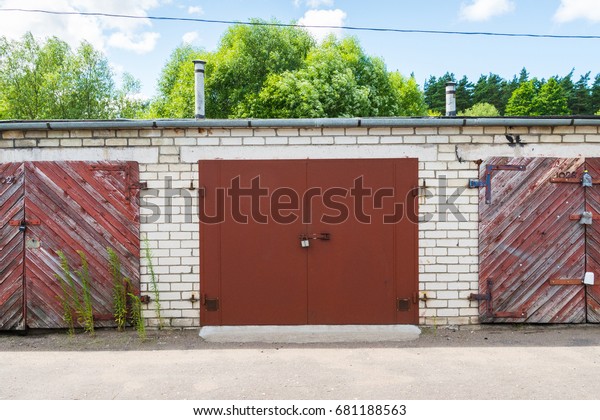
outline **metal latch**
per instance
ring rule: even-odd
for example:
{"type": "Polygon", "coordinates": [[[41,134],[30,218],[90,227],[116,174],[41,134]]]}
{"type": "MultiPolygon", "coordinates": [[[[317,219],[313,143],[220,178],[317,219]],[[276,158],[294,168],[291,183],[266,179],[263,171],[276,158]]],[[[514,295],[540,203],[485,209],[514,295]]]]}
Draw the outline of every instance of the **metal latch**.
{"type": "Polygon", "coordinates": [[[300,243],[301,241],[301,246],[302,248],[306,248],[310,247],[310,240],[317,240],[328,241],[332,238],[330,233],[321,233],[319,234],[303,234],[299,235],[300,243]]]}
{"type": "Polygon", "coordinates": [[[593,185],[593,180],[587,169],[585,169],[582,178],[582,186],[585,187],[592,187],[593,185]]]}
{"type": "Polygon", "coordinates": [[[550,178],[550,183],[569,184],[579,184],[585,187],[591,187],[600,184],[600,180],[594,180],[587,169],[585,169],[581,178],[578,177],[577,171],[569,172],[563,172],[559,173],[557,177],[550,178]]]}
{"type": "Polygon", "coordinates": [[[24,232],[27,230],[27,226],[31,225],[34,226],[41,225],[41,224],[40,220],[32,219],[23,219],[21,220],[11,220],[9,223],[10,226],[18,227],[20,232],[24,232]]]}
{"type": "Polygon", "coordinates": [[[578,285],[595,285],[595,274],[592,272],[586,272],[583,279],[579,278],[553,278],[548,280],[548,283],[552,286],[578,285]]]}
{"type": "Polygon", "coordinates": [[[578,221],[579,221],[580,224],[585,225],[591,225],[593,220],[598,220],[600,219],[600,215],[594,214],[593,213],[588,211],[585,211],[580,214],[573,214],[569,216],[569,220],[578,221]]]}
{"type": "Polygon", "coordinates": [[[584,211],[581,215],[581,217],[579,221],[579,224],[584,225],[592,225],[593,215],[592,213],[588,211],[584,211]]]}

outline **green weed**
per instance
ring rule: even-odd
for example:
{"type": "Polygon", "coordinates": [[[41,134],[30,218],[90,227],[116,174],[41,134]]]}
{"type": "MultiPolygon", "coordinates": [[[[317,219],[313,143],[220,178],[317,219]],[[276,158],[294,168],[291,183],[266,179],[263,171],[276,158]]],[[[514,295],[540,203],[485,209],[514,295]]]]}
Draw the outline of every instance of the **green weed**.
{"type": "Polygon", "coordinates": [[[130,320],[132,325],[136,330],[140,339],[144,340],[146,337],[145,325],[142,310],[142,305],[140,297],[134,294],[130,279],[122,275],[122,267],[120,259],[117,253],[112,248],[108,247],[107,250],[109,258],[109,268],[113,282],[113,315],[119,331],[124,331],[128,320],[130,320]]]}
{"type": "Polygon", "coordinates": [[[121,273],[121,264],[120,259],[116,252],[108,246],[107,251],[109,258],[109,268],[113,282],[113,316],[119,331],[124,331],[127,319],[127,303],[128,283],[121,273]]]}
{"type": "Polygon", "coordinates": [[[83,327],[85,332],[94,335],[94,326],[93,309],[90,288],[91,278],[89,272],[89,268],[86,256],[82,251],[77,251],[80,258],[81,268],[73,273],[70,266],[67,258],[64,252],[60,250],[56,252],[60,259],[60,265],[63,275],[54,274],[60,284],[62,292],[62,297],[59,297],[63,311],[63,319],[67,325],[69,334],[73,336],[76,322],[83,327]],[[74,273],[81,281],[81,293],[73,275],[74,273]]]}
{"type": "Polygon", "coordinates": [[[147,263],[148,271],[151,277],[150,290],[153,294],[155,311],[156,316],[158,320],[158,326],[159,330],[164,327],[161,311],[160,295],[157,283],[157,277],[154,269],[152,257],[152,252],[150,248],[148,239],[146,237],[144,240],[144,252],[145,258],[147,263]]]}

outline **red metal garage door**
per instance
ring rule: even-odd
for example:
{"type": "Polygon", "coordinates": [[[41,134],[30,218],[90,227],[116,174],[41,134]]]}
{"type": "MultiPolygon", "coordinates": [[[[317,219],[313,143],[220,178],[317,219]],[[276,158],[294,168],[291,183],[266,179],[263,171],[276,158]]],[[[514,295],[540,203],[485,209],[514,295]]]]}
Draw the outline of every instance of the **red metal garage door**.
{"type": "Polygon", "coordinates": [[[314,324],[389,324],[418,322],[418,308],[414,300],[417,292],[417,245],[416,202],[411,191],[417,184],[417,161],[413,159],[375,160],[245,161],[208,161],[199,163],[203,198],[201,208],[201,289],[203,300],[201,320],[203,325],[291,325],[314,324]]]}
{"type": "Polygon", "coordinates": [[[583,211],[592,211],[595,219],[600,213],[599,186],[582,187],[583,170],[587,168],[594,179],[600,179],[600,167],[598,159],[581,159],[530,158],[522,159],[494,158],[481,165],[481,178],[489,180],[480,193],[480,294],[472,297],[480,300],[480,314],[483,322],[571,323],[599,322],[599,286],[587,286],[582,283],[586,272],[594,272],[597,285],[600,281],[599,258],[600,254],[598,224],[600,220],[593,220],[592,225],[584,225],[579,222],[583,211]]]}
{"type": "Polygon", "coordinates": [[[0,247],[2,251],[0,282],[0,329],[48,328],[61,328],[66,326],[62,318],[62,308],[58,297],[62,295],[61,286],[55,275],[61,275],[60,261],[56,251],[63,251],[74,267],[79,268],[79,257],[76,251],[83,251],[87,258],[92,279],[91,287],[92,303],[96,325],[112,325],[112,285],[106,248],[112,247],[121,258],[123,274],[130,279],[135,290],[139,292],[139,175],[137,163],[85,162],[26,162],[28,163],[0,165],[0,179],[10,179],[0,189],[0,212],[2,216],[0,228],[0,247]],[[25,220],[25,229],[19,226],[25,220]]]}

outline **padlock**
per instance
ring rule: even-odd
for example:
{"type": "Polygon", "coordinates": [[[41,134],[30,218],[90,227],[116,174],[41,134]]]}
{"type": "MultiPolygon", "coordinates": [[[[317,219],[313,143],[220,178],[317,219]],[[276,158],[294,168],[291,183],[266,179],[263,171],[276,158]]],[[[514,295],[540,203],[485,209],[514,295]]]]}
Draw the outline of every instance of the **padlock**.
{"type": "Polygon", "coordinates": [[[308,238],[305,238],[301,239],[301,247],[304,248],[308,248],[310,246],[310,242],[308,238]]]}

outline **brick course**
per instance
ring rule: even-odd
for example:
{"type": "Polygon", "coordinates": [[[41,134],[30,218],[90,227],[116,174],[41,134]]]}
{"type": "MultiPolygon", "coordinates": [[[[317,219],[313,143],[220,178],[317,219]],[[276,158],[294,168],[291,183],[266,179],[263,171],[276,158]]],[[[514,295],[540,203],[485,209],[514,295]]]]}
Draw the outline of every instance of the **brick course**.
{"type": "MultiPolygon", "coordinates": [[[[576,146],[582,155],[599,156],[595,143],[600,142],[600,136],[597,125],[559,126],[445,126],[439,123],[431,127],[332,127],[316,128],[294,127],[292,122],[290,127],[230,128],[173,128],[24,130],[0,128],[0,162],[5,162],[20,156],[26,161],[30,154],[42,161],[48,150],[61,149],[60,159],[78,160],[80,147],[85,148],[88,154],[99,148],[111,149],[111,157],[116,160],[122,155],[128,160],[140,160],[140,180],[148,182],[148,190],[142,191],[141,230],[142,239],[147,239],[153,254],[154,269],[158,277],[164,318],[170,327],[189,328],[199,326],[199,262],[199,228],[193,209],[197,208],[198,178],[196,157],[188,155],[190,151],[200,151],[199,156],[250,158],[281,158],[282,151],[294,158],[341,158],[360,155],[365,151],[381,150],[381,157],[419,157],[420,214],[421,220],[419,226],[420,320],[421,324],[478,324],[478,304],[468,300],[469,294],[478,292],[478,190],[466,188],[469,179],[478,178],[478,167],[473,156],[483,159],[497,154],[503,156],[519,153],[519,149],[507,147],[505,134],[519,134],[526,144],[537,145],[532,157],[549,147],[576,146]],[[164,206],[172,202],[172,212],[155,217],[152,206],[164,206]],[[466,150],[470,160],[461,159],[466,150]]],[[[148,294],[150,280],[146,258],[142,258],[142,290],[148,294]]],[[[150,326],[158,325],[151,303],[144,312],[150,326]]]]}

